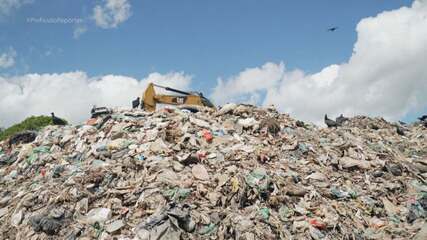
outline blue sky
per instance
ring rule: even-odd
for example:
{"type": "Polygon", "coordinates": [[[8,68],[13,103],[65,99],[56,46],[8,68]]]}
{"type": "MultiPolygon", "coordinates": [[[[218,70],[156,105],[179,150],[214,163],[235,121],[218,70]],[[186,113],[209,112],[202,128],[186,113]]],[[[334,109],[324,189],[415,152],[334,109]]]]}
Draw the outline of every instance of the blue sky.
{"type": "MultiPolygon", "coordinates": [[[[352,1],[332,0],[327,1],[241,0],[223,0],[211,1],[189,0],[174,1],[156,0],[104,0],[92,1],[76,0],[72,1],[58,0],[17,0],[24,3],[2,14],[0,1],[0,55],[5,52],[14,53],[14,66],[0,69],[0,74],[10,83],[14,77],[24,76],[29,73],[48,74],[82,71],[90,77],[103,76],[110,74],[130,77],[138,80],[146,78],[150,73],[182,73],[191,77],[191,88],[216,97],[215,101],[221,103],[250,96],[258,100],[258,104],[277,104],[277,100],[270,97],[281,94],[279,85],[289,82],[288,78],[297,69],[302,71],[301,77],[314,78],[325,69],[327,78],[334,74],[330,67],[334,64],[339,65],[340,73],[352,59],[365,58],[354,53],[354,49],[359,45],[362,50],[373,43],[362,39],[358,45],[358,34],[371,34],[372,38],[383,35],[370,32],[374,26],[389,36],[382,45],[400,46],[403,40],[395,40],[392,25],[399,24],[410,32],[411,18],[400,21],[392,16],[380,17],[381,13],[391,11],[406,17],[405,6],[415,15],[424,13],[424,8],[411,7],[413,0],[357,0],[352,1]],[[267,82],[271,80],[270,70],[281,75],[273,84],[275,88],[250,87],[247,91],[240,91],[239,96],[221,96],[218,92],[227,92],[219,87],[218,78],[224,79],[227,86],[239,86],[239,81],[250,84],[250,79],[236,79],[246,72],[251,73],[261,71],[259,76],[267,82]],[[129,4],[131,14],[120,20],[116,26],[103,27],[93,18],[95,5],[105,8],[108,2],[117,2],[129,4]],[[28,22],[29,18],[71,18],[83,20],[82,24],[55,24],[28,22]],[[77,27],[84,27],[86,31],[77,38],[72,35],[77,27]],[[334,25],[339,29],[333,33],[326,30],[334,25]],[[363,19],[367,19],[360,29],[355,28],[363,19]],[[274,62],[272,69],[264,66],[274,62]]],[[[426,111],[426,105],[418,103],[416,108],[410,106],[412,101],[421,101],[413,89],[408,91],[402,101],[406,101],[404,116],[396,107],[380,109],[378,114],[412,120],[421,113],[420,107],[426,111]]],[[[369,106],[359,104],[350,108],[319,108],[323,111],[369,114],[377,114],[369,106]]],[[[301,107],[294,104],[290,108],[279,106],[282,112],[301,107]]],[[[312,121],[313,116],[304,116],[296,111],[295,116],[312,121]]],[[[313,95],[310,99],[320,98],[329,106],[327,97],[313,95]]],[[[359,76],[370,80],[375,81],[373,76],[359,76]]],[[[379,65],[375,77],[381,75],[379,65]]],[[[419,83],[422,74],[413,81],[419,83]]],[[[283,101],[299,99],[294,96],[283,101]]],[[[386,99],[380,99],[377,104],[382,104],[386,99]]],[[[39,112],[31,111],[24,114],[34,114],[39,112]]],[[[393,69],[401,63],[394,62],[393,69]]],[[[423,21],[418,27],[427,26],[423,21]]],[[[425,0],[418,0],[421,4],[425,4],[425,0]]],[[[353,73],[345,75],[355,77],[353,73]]],[[[415,59],[407,59],[408,63],[415,59]]],[[[373,61],[375,56],[369,56],[373,61]]]]}
{"type": "Polygon", "coordinates": [[[113,29],[95,28],[89,18],[96,1],[41,0],[18,9],[14,14],[3,19],[1,23],[0,46],[5,47],[13,46],[18,55],[16,68],[7,70],[14,75],[30,72],[47,73],[81,70],[91,75],[118,74],[141,78],[151,72],[183,71],[194,75],[193,86],[209,92],[214,87],[219,76],[225,77],[235,74],[244,68],[257,66],[268,61],[284,61],[288,68],[299,68],[309,72],[315,72],[332,63],[341,63],[350,57],[356,37],[355,27],[359,20],[368,16],[373,16],[385,10],[394,9],[404,5],[409,5],[410,1],[396,0],[386,1],[374,0],[343,1],[339,0],[327,1],[293,1],[273,0],[261,2],[256,0],[212,1],[186,0],[178,1],[152,0],[132,1],[132,16],[125,22],[113,29]],[[51,24],[27,23],[28,17],[44,17],[82,18],[89,26],[89,30],[78,39],[73,38],[73,24],[51,24]],[[340,26],[337,32],[332,33],[325,31],[329,26],[340,26]]]}

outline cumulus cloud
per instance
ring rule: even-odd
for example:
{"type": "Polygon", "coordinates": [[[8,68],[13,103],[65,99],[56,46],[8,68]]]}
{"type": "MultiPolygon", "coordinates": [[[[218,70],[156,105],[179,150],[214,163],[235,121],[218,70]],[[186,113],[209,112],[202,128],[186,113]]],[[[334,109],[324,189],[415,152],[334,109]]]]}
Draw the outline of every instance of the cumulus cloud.
{"type": "Polygon", "coordinates": [[[236,76],[230,78],[225,81],[223,79],[219,79],[216,87],[211,97],[219,104],[222,104],[226,102],[241,102],[256,103],[260,99],[260,95],[262,92],[274,87],[281,79],[284,72],[284,64],[267,63],[259,68],[250,68],[243,71],[236,76]]]}
{"type": "Polygon", "coordinates": [[[17,9],[26,4],[32,3],[34,1],[32,0],[1,0],[0,3],[0,17],[9,15],[11,12],[17,9]]]}
{"type": "Polygon", "coordinates": [[[345,63],[338,65],[332,65],[315,74],[307,74],[300,70],[287,70],[283,63],[267,63],[261,68],[246,69],[241,73],[224,81],[219,81],[212,95],[213,99],[220,104],[242,98],[248,101],[255,96],[262,96],[258,103],[265,105],[273,104],[282,111],[288,112],[298,118],[315,122],[320,122],[324,112],[334,116],[343,113],[348,115],[363,114],[374,116],[383,116],[391,120],[396,120],[404,116],[411,111],[419,111],[427,106],[427,68],[425,67],[427,56],[427,0],[418,0],[413,3],[411,7],[403,7],[396,10],[383,12],[374,17],[362,19],[357,26],[357,38],[351,58],[345,63]]]}
{"type": "Polygon", "coordinates": [[[104,5],[96,5],[93,10],[93,15],[92,17],[95,21],[96,25],[102,28],[115,28],[121,23],[127,20],[131,15],[131,6],[128,0],[103,0],[104,5]]]}
{"type": "Polygon", "coordinates": [[[10,48],[7,52],[0,55],[0,68],[7,68],[12,67],[15,63],[16,51],[12,48],[10,48]]]}
{"type": "Polygon", "coordinates": [[[8,78],[0,77],[0,126],[8,126],[14,123],[22,120],[31,115],[44,115],[54,112],[59,116],[63,117],[74,123],[78,123],[88,118],[90,110],[93,105],[113,107],[116,106],[130,106],[132,100],[141,95],[150,81],[159,84],[185,90],[188,90],[191,82],[191,76],[179,72],[175,72],[166,74],[154,73],[149,74],[146,78],[139,80],[131,77],[115,75],[107,75],[99,77],[90,77],[84,72],[68,72],[70,73],[52,74],[30,74],[8,78]]]}

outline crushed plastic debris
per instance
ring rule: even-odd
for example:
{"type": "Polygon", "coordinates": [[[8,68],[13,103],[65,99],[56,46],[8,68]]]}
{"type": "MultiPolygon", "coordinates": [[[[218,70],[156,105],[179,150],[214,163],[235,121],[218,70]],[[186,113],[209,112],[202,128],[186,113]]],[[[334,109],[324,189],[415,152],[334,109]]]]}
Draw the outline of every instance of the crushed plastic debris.
{"type": "Polygon", "coordinates": [[[178,109],[160,110],[152,113],[137,109],[114,109],[95,114],[84,125],[48,126],[30,137],[9,144],[10,139],[0,143],[0,239],[260,239],[427,239],[427,129],[422,122],[408,124],[390,123],[381,118],[371,118],[362,116],[337,118],[334,127],[327,128],[296,120],[271,108],[266,109],[242,104],[227,104],[219,109],[201,108],[195,113],[178,109]],[[396,125],[403,129],[404,135],[398,134],[396,125]]]}
{"type": "Polygon", "coordinates": [[[37,135],[37,132],[33,131],[22,131],[10,137],[9,142],[10,145],[22,143],[28,143],[32,142],[36,139],[37,135]]]}

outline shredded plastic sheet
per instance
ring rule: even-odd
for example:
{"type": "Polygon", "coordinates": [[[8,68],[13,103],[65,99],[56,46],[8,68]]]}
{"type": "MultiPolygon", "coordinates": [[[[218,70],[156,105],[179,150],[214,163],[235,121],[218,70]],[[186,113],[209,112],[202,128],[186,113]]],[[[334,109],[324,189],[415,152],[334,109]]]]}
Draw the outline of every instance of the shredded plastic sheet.
{"type": "Polygon", "coordinates": [[[228,104],[217,110],[200,108],[197,114],[177,109],[160,110],[151,114],[140,110],[115,109],[111,113],[93,118],[85,124],[76,126],[48,126],[37,133],[37,137],[30,143],[21,142],[11,145],[6,141],[0,143],[0,239],[244,239],[426,239],[427,199],[427,128],[420,122],[408,125],[387,122],[383,119],[359,116],[343,121],[335,128],[321,127],[294,119],[271,108],[265,109],[247,105],[228,104]]]}

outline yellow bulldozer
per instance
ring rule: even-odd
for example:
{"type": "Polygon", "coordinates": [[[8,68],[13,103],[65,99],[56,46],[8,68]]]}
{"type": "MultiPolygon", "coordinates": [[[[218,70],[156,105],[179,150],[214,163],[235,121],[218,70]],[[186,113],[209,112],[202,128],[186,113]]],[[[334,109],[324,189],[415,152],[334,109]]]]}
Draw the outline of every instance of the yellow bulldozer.
{"type": "Polygon", "coordinates": [[[187,92],[168,87],[161,86],[151,83],[149,83],[142,97],[142,99],[138,98],[132,102],[132,108],[138,108],[139,106],[143,109],[151,112],[156,110],[156,104],[165,104],[179,106],[182,108],[190,110],[195,110],[198,106],[202,106],[206,107],[215,108],[215,107],[208,99],[204,97],[202,93],[198,92],[187,92]],[[157,94],[155,91],[155,87],[164,89],[167,91],[174,92],[180,95],[175,95],[157,94]]]}

